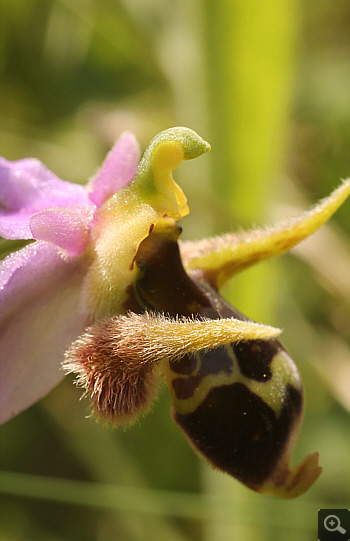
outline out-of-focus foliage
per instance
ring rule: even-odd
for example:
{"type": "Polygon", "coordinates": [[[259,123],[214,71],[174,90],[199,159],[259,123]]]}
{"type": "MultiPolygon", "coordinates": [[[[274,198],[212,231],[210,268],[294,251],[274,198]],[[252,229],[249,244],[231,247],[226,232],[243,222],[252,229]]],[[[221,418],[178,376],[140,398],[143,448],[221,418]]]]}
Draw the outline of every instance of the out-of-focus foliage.
{"type": "MultiPolygon", "coordinates": [[[[61,178],[81,183],[94,173],[112,143],[124,129],[134,131],[144,148],[156,133],[175,124],[189,126],[213,144],[211,154],[182,166],[175,174],[189,200],[191,215],[183,220],[184,238],[196,238],[255,223],[271,222],[326,195],[349,171],[350,70],[349,63],[349,4],[344,0],[265,0],[176,0],[1,0],[1,154],[12,160],[35,155],[61,178]]],[[[288,256],[261,265],[237,278],[226,292],[231,302],[254,319],[286,328],[281,340],[300,366],[306,385],[307,408],[295,461],[318,449],[325,472],[313,488],[298,500],[282,502],[252,493],[230,478],[210,470],[196,456],[170,418],[168,390],[162,389],[153,413],[128,431],[109,431],[87,417],[88,407],[69,377],[46,398],[1,428],[2,505],[1,539],[16,541],[31,539],[47,541],[144,541],[289,540],[310,541],[316,539],[317,509],[347,507],[349,438],[346,409],[346,383],[349,378],[349,243],[349,207],[347,203],[322,230],[288,256]]],[[[7,252],[11,247],[5,242],[2,249],[7,252]]]]}

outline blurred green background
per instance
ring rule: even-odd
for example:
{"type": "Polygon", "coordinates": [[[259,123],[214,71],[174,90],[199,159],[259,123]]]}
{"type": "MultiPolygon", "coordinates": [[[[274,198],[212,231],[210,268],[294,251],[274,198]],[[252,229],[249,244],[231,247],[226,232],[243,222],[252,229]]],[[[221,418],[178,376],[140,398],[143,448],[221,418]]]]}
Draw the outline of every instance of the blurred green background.
{"type": "MultiPolygon", "coordinates": [[[[183,238],[190,239],[270,222],[303,209],[329,193],[349,172],[350,124],[350,4],[345,0],[86,0],[1,0],[1,154],[12,160],[35,155],[64,180],[84,183],[97,169],[114,140],[126,129],[135,132],[143,148],[156,133],[175,124],[191,127],[212,144],[212,152],[193,162],[185,163],[174,173],[189,199],[191,214],[183,220],[183,238]]],[[[281,501],[253,493],[229,477],[213,471],[196,456],[170,418],[168,389],[162,388],[152,413],[128,431],[110,431],[88,417],[88,405],[69,377],[48,396],[1,428],[1,541],[271,541],[314,541],[317,537],[317,509],[349,506],[349,423],[346,409],[349,378],[349,300],[350,296],[349,207],[347,203],[319,233],[286,256],[262,264],[238,277],[224,293],[231,302],[250,317],[285,329],[282,340],[298,364],[305,382],[307,401],[305,418],[293,463],[318,449],[325,472],[310,491],[294,501],[281,501]]]]}

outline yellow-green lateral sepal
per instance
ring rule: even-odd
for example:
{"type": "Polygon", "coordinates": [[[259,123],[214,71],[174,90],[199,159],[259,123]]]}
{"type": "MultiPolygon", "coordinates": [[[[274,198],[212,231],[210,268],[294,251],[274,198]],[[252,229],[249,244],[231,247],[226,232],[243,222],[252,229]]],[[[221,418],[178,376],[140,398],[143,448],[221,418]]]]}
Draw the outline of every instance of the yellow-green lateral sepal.
{"type": "Polygon", "coordinates": [[[199,269],[216,289],[223,286],[227,280],[242,270],[258,262],[280,254],[288,250],[298,243],[312,234],[331,217],[347,198],[350,192],[350,179],[343,182],[330,196],[322,200],[314,208],[298,217],[278,224],[265,229],[258,229],[246,232],[240,232],[236,234],[228,234],[194,243],[181,243],[181,253],[185,266],[189,271],[199,269]]]}

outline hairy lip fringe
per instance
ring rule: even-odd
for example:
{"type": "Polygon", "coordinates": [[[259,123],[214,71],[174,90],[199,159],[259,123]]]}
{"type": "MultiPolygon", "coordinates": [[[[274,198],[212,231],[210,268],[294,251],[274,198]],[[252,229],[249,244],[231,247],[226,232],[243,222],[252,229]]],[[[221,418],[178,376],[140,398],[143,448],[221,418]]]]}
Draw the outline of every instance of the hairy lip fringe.
{"type": "Polygon", "coordinates": [[[93,412],[103,420],[118,425],[132,423],[136,420],[139,413],[146,413],[156,396],[158,379],[157,374],[157,365],[149,361],[143,362],[128,354],[127,348],[123,347],[120,321],[116,318],[111,318],[102,321],[89,328],[78,340],[74,342],[65,355],[65,361],[62,367],[69,373],[76,373],[76,384],[86,389],[83,396],[90,395],[93,412]]]}
{"type": "Polygon", "coordinates": [[[158,365],[161,361],[179,359],[187,353],[208,349],[232,342],[257,338],[275,338],[281,331],[275,328],[248,321],[244,321],[228,318],[214,320],[206,319],[183,318],[173,319],[160,315],[148,313],[140,314],[131,313],[125,316],[118,316],[100,321],[88,329],[66,352],[63,367],[67,372],[77,374],[76,384],[86,389],[83,396],[90,395],[93,410],[101,418],[114,424],[131,423],[135,421],[139,413],[146,413],[156,396],[159,377],[158,365]]]}

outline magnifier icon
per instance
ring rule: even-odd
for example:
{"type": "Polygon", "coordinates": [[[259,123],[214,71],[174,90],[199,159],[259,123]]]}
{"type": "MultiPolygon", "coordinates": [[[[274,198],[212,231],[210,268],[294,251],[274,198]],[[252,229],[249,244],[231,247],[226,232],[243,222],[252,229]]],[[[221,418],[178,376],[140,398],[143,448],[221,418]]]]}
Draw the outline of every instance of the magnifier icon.
{"type": "Polygon", "coordinates": [[[324,522],[324,526],[327,530],[332,532],[337,531],[345,535],[346,531],[340,524],[340,519],[335,515],[329,515],[325,518],[324,522]]]}

